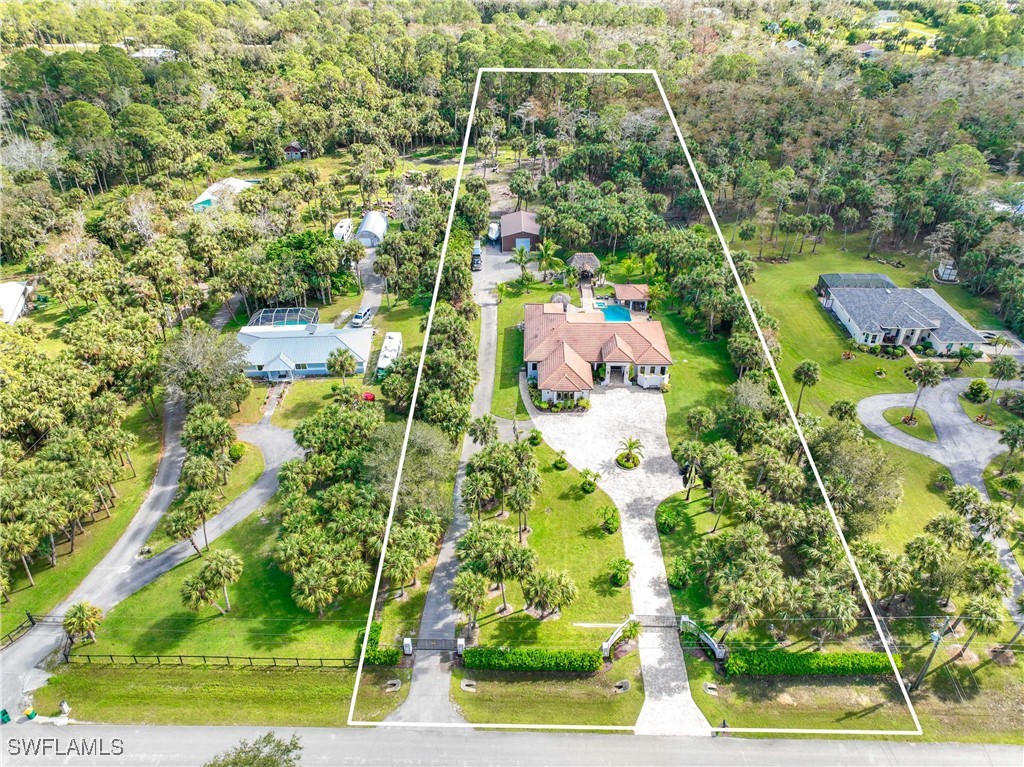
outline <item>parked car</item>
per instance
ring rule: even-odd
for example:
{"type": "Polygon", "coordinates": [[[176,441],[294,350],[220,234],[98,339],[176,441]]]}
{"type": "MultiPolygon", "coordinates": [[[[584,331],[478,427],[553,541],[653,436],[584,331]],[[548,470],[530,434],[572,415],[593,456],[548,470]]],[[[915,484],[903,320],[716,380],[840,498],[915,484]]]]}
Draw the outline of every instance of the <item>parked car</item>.
{"type": "Polygon", "coordinates": [[[471,259],[471,271],[482,271],[482,257],[478,254],[474,254],[471,259]]]}
{"type": "Polygon", "coordinates": [[[369,322],[373,314],[373,307],[363,307],[353,317],[351,321],[351,327],[362,327],[369,322]]]}
{"type": "Polygon", "coordinates": [[[498,222],[490,222],[487,232],[487,238],[493,243],[498,242],[500,235],[500,226],[498,222]]]}

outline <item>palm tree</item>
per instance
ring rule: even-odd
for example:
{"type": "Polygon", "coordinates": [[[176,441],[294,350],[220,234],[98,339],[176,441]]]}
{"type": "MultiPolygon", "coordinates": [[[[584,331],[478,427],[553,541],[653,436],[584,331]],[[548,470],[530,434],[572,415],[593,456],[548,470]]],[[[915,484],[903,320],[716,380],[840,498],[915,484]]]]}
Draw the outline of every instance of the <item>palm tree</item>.
{"type": "Polygon", "coordinates": [[[495,285],[494,291],[496,296],[496,303],[501,304],[508,292],[508,287],[507,283],[502,282],[495,285]]]}
{"type": "Polygon", "coordinates": [[[962,656],[978,633],[991,633],[998,627],[1002,612],[1002,605],[998,600],[986,595],[978,595],[969,599],[965,605],[962,617],[963,621],[972,632],[959,650],[958,655],[962,656]]]}
{"type": "Polygon", "coordinates": [[[741,473],[731,466],[723,466],[714,471],[712,477],[712,513],[718,512],[711,533],[715,533],[726,505],[735,501],[746,491],[746,483],[741,473]],[[723,495],[727,503],[722,503],[723,495]]]}
{"type": "Polygon", "coordinates": [[[917,394],[908,418],[913,421],[919,400],[925,388],[932,388],[939,385],[945,373],[943,366],[934,360],[924,360],[907,368],[908,378],[917,385],[917,394]]]}
{"type": "Polygon", "coordinates": [[[457,574],[449,593],[449,598],[453,607],[468,616],[470,620],[469,626],[470,630],[476,629],[477,623],[477,617],[486,602],[488,586],[487,579],[484,575],[468,570],[463,569],[457,574]]]}
{"type": "Polygon", "coordinates": [[[609,567],[611,582],[617,586],[624,586],[628,581],[634,569],[634,563],[625,557],[620,557],[615,559],[610,563],[609,567]]]}
{"type": "Polygon", "coordinates": [[[524,534],[529,530],[528,525],[528,513],[533,508],[534,502],[533,496],[528,486],[518,482],[508,497],[508,504],[511,511],[517,514],[519,522],[519,541],[522,545],[524,541],[524,534]]]}
{"type": "Polygon", "coordinates": [[[202,551],[196,543],[194,536],[200,525],[199,520],[190,508],[180,507],[168,513],[166,520],[166,530],[177,541],[187,540],[193,547],[198,555],[202,556],[202,551]]]}
{"type": "Polygon", "coordinates": [[[957,361],[953,371],[960,371],[965,366],[970,367],[980,354],[969,347],[961,346],[953,353],[952,358],[957,361]]]}
{"type": "Polygon", "coordinates": [[[241,558],[230,550],[218,550],[210,553],[200,570],[200,574],[208,584],[215,588],[220,586],[223,590],[227,612],[232,610],[227,588],[228,584],[237,582],[242,574],[243,564],[241,558]]]}
{"type": "Polygon", "coordinates": [[[202,607],[209,605],[215,606],[223,616],[227,612],[215,601],[215,587],[206,581],[201,574],[196,573],[187,577],[183,583],[181,590],[182,603],[187,609],[198,612],[202,607]]]}
{"type": "Polygon", "coordinates": [[[528,265],[535,259],[527,248],[523,246],[517,246],[514,250],[512,255],[510,261],[520,267],[521,271],[520,280],[524,287],[529,283],[528,265]]]}
{"type": "Polygon", "coordinates": [[[628,462],[639,462],[639,459],[643,457],[643,453],[644,447],[640,439],[633,437],[626,437],[619,441],[619,448],[623,451],[628,462]]]}
{"type": "Polygon", "coordinates": [[[372,585],[374,581],[373,573],[366,561],[360,558],[350,558],[343,561],[338,568],[338,584],[341,592],[348,596],[358,596],[365,593],[372,585]]]}
{"type": "Polygon", "coordinates": [[[320,618],[324,617],[325,608],[333,602],[339,587],[336,579],[331,570],[325,562],[318,561],[297,571],[295,575],[292,592],[293,599],[299,607],[311,612],[316,611],[320,618]]]}
{"type": "Polygon", "coordinates": [[[498,429],[496,420],[491,414],[484,414],[472,420],[467,432],[472,439],[474,444],[480,444],[486,446],[498,439],[498,429]]]}
{"type": "Polygon", "coordinates": [[[546,240],[537,246],[537,259],[540,266],[544,273],[544,280],[547,281],[553,274],[561,271],[565,265],[563,260],[557,257],[558,247],[553,240],[546,240]]]}
{"type": "Polygon", "coordinates": [[[416,562],[410,553],[402,548],[392,548],[388,553],[382,572],[392,585],[398,584],[400,588],[398,598],[406,596],[404,590],[408,581],[412,583],[416,573],[416,562]]]}
{"type": "Polygon", "coordinates": [[[218,504],[211,491],[207,490],[196,490],[188,493],[181,507],[189,514],[200,520],[204,535],[204,547],[209,551],[209,543],[206,525],[207,519],[217,511],[218,504]]]}
{"type": "Polygon", "coordinates": [[[805,388],[809,386],[814,387],[820,381],[821,375],[820,365],[816,362],[812,360],[804,360],[793,370],[793,377],[796,383],[800,384],[800,389],[796,411],[796,415],[799,415],[805,388]]]}
{"type": "Polygon", "coordinates": [[[702,443],[696,440],[685,440],[679,442],[673,452],[673,458],[682,466],[686,467],[686,479],[685,483],[687,492],[686,501],[690,500],[697,472],[699,468],[704,447],[702,443]]]}
{"type": "Polygon", "coordinates": [[[28,558],[38,545],[38,540],[31,525],[22,519],[17,521],[5,523],[0,529],[2,536],[0,540],[0,546],[6,558],[20,558],[31,586],[36,586],[29,564],[28,558]]]}
{"type": "Polygon", "coordinates": [[[346,382],[347,376],[352,375],[356,372],[357,364],[355,357],[348,349],[339,348],[332,351],[329,356],[327,362],[328,369],[331,374],[342,378],[344,385],[346,382]]]}
{"type": "Polygon", "coordinates": [[[996,400],[996,393],[1003,380],[1011,380],[1017,378],[1020,374],[1020,366],[1014,358],[1006,355],[1001,355],[992,360],[990,367],[990,374],[996,379],[996,383],[993,389],[992,394],[985,412],[985,420],[989,420],[990,411],[993,404],[996,400]]]}
{"type": "MultiPolygon", "coordinates": [[[[1024,631],[1024,621],[1021,621],[1016,632],[1004,646],[1006,649],[1010,649],[1016,642],[1024,631]]],[[[1017,597],[1016,602],[1019,612],[1024,613],[1024,594],[1017,597]]]]}
{"type": "Polygon", "coordinates": [[[479,521],[483,503],[487,499],[492,498],[495,492],[492,479],[488,473],[483,471],[475,471],[471,474],[468,474],[460,485],[460,493],[464,508],[468,509],[470,513],[475,510],[479,521]]]}
{"type": "Polygon", "coordinates": [[[1011,425],[1004,430],[999,440],[1000,443],[1008,447],[1008,451],[1007,456],[999,472],[1000,477],[1004,474],[1010,462],[1018,450],[1024,446],[1024,423],[1017,422],[1011,425]]]}
{"type": "Polygon", "coordinates": [[[837,400],[829,407],[828,414],[839,421],[853,421],[856,415],[856,404],[848,400],[837,400]]]}
{"type": "Polygon", "coordinates": [[[63,628],[72,642],[79,636],[86,635],[90,640],[95,641],[97,630],[104,617],[101,609],[86,601],[73,604],[66,612],[63,622],[63,628]]]}
{"type": "Polygon", "coordinates": [[[856,627],[861,611],[861,607],[859,601],[849,590],[837,588],[831,588],[822,593],[817,595],[815,599],[815,609],[819,615],[819,639],[818,650],[821,650],[827,637],[849,633],[856,627]]]}

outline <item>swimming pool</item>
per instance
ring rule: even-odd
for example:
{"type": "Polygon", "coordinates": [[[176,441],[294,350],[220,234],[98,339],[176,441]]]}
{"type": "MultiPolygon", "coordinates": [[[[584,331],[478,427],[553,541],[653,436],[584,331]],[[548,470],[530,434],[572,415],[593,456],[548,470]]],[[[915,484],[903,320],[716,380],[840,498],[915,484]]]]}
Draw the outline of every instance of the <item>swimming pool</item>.
{"type": "Polygon", "coordinates": [[[631,319],[630,311],[624,307],[620,306],[612,306],[606,305],[598,308],[596,301],[594,306],[601,310],[605,317],[606,321],[611,322],[629,322],[631,319]]]}

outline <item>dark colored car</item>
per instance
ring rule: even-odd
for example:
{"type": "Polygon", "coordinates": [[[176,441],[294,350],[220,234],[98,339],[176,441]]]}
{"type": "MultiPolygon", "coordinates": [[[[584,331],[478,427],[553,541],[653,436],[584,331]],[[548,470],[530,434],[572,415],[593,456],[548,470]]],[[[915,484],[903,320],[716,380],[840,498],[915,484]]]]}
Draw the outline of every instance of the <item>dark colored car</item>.
{"type": "Polygon", "coordinates": [[[473,255],[471,261],[471,271],[482,271],[482,259],[480,255],[473,255]]]}

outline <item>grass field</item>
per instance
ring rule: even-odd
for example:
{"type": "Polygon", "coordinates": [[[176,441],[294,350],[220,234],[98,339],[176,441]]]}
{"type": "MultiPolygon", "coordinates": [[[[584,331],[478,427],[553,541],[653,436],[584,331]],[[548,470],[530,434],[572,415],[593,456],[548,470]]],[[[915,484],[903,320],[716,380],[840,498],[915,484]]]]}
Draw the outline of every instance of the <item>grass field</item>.
{"type": "MultiPolygon", "coordinates": [[[[909,360],[887,360],[858,352],[854,360],[843,360],[841,356],[847,349],[847,333],[820,307],[813,290],[819,274],[831,272],[882,272],[899,285],[908,287],[925,272],[926,263],[907,256],[908,267],[899,269],[873,261],[865,261],[863,237],[849,237],[847,253],[839,249],[841,234],[829,235],[813,256],[808,249],[785,264],[759,263],[756,282],[748,287],[750,294],[761,301],[768,312],[779,320],[782,350],[778,365],[789,392],[796,393],[791,377],[793,369],[804,359],[813,359],[822,366],[822,378],[820,384],[805,391],[803,411],[813,415],[822,415],[836,399],[855,401],[879,393],[913,391],[913,385],[901,374],[909,360]],[[883,379],[875,375],[876,368],[887,372],[883,379]]],[[[981,328],[1002,328],[1002,321],[995,315],[993,303],[988,299],[971,295],[964,287],[933,285],[934,289],[969,321],[981,328]]],[[[982,366],[975,365],[972,369],[959,372],[976,377],[983,374],[982,366]]],[[[778,255],[773,250],[765,249],[765,256],[778,255]]]]}
{"type": "Polygon", "coordinates": [[[4,606],[0,623],[5,634],[24,620],[26,611],[36,614],[46,614],[67,597],[108,552],[124,531],[138,510],[148,492],[154,477],[161,449],[162,423],[150,417],[139,403],[129,408],[124,428],[139,439],[131,453],[137,476],[123,479],[115,484],[119,497],[110,519],[103,519],[101,514],[95,523],[84,520],[85,534],[76,537],[75,552],[71,555],[68,543],[58,544],[57,566],[51,569],[47,557],[37,557],[32,569],[37,586],[31,588],[21,567],[11,569],[11,599],[4,606]]]}
{"type": "Polygon", "coordinates": [[[991,426],[981,423],[985,427],[1001,431],[1014,424],[1020,422],[1020,417],[995,402],[989,408],[989,402],[979,403],[973,403],[961,395],[958,399],[967,415],[976,421],[988,411],[988,417],[992,422],[991,426]]]}
{"type": "Polygon", "coordinates": [[[277,532],[273,502],[212,543],[211,549],[230,549],[242,558],[244,567],[240,581],[228,587],[233,611],[223,616],[212,606],[193,614],[182,606],[179,591],[184,578],[200,569],[203,561],[196,555],[117,605],[107,616],[98,633],[96,646],[82,646],[79,651],[120,654],[207,654],[317,658],[357,658],[357,637],[365,622],[369,598],[344,599],[328,610],[323,619],[296,606],[291,595],[292,577],[275,566],[270,557],[277,532]]]}
{"type": "MultiPolygon", "coordinates": [[[[494,392],[492,397],[491,412],[498,417],[509,418],[526,419],[527,413],[519,392],[519,373],[524,363],[524,345],[523,332],[514,327],[524,320],[524,305],[528,303],[546,303],[557,293],[566,291],[562,284],[536,281],[525,289],[516,282],[508,282],[508,291],[498,307],[496,368],[494,392]]],[[[578,291],[568,291],[574,305],[580,306],[578,291]]]]}
{"type": "MultiPolygon", "coordinates": [[[[261,451],[253,444],[246,444],[246,451],[238,463],[233,466],[228,478],[227,484],[219,488],[224,495],[224,499],[219,499],[218,513],[252,486],[264,471],[264,460],[261,451]]],[[[166,525],[167,516],[165,515],[147,541],[147,545],[151,547],[154,555],[163,551],[178,542],[167,532],[166,525]]],[[[202,527],[195,535],[196,542],[202,549],[203,545],[202,527]]],[[[178,498],[171,505],[167,512],[173,511],[183,500],[178,498]]]]}
{"type": "Polygon", "coordinates": [[[229,420],[233,426],[255,424],[261,419],[263,414],[261,410],[269,392],[269,385],[265,382],[253,381],[253,387],[248,397],[240,405],[240,409],[230,415],[229,420]]]}
{"type": "MultiPolygon", "coordinates": [[[[679,557],[688,562],[704,536],[709,534],[715,522],[715,515],[710,513],[710,500],[703,489],[698,486],[693,491],[689,503],[685,499],[685,493],[681,493],[664,500],[659,508],[676,509],[680,523],[673,533],[659,533],[664,561],[668,569],[674,558],[679,557]]],[[[703,583],[695,580],[682,590],[669,588],[676,614],[686,614],[698,622],[713,620],[716,615],[703,583]]],[[[719,531],[727,530],[736,523],[724,515],[719,526],[719,531]]]]}
{"type": "Polygon", "coordinates": [[[551,673],[522,673],[470,670],[459,667],[453,669],[451,695],[468,722],[523,724],[551,724],[613,726],[630,726],[635,724],[644,700],[644,689],[638,656],[635,652],[615,662],[611,668],[589,676],[551,673]],[[463,679],[476,681],[476,692],[462,691],[460,684],[463,679]],[[618,694],[614,685],[621,680],[630,680],[631,690],[618,694]]]}
{"type": "MultiPolygon", "coordinates": [[[[567,570],[579,588],[579,598],[556,619],[539,620],[522,611],[524,600],[520,586],[513,582],[506,584],[507,599],[515,611],[504,617],[493,611],[501,605],[500,596],[496,594],[480,617],[480,645],[537,645],[552,648],[598,648],[611,630],[574,625],[578,623],[619,624],[631,611],[631,601],[628,587],[616,588],[610,584],[608,564],[614,559],[623,556],[621,531],[609,536],[601,527],[600,507],[615,505],[600,488],[590,496],[579,491],[580,475],[574,467],[560,472],[551,466],[558,454],[543,444],[536,449],[543,485],[527,522],[533,531],[528,538],[528,544],[538,553],[540,569],[567,570]]],[[[517,517],[512,515],[502,523],[517,528],[517,517]]]]}
{"type": "Polygon", "coordinates": [[[917,423],[911,427],[901,419],[911,414],[911,409],[906,407],[894,407],[884,411],[883,416],[887,422],[908,435],[927,441],[937,441],[937,437],[929,415],[919,407],[914,412],[917,423]]]}
{"type": "MultiPolygon", "coordinates": [[[[345,727],[355,678],[355,669],[233,669],[204,667],[108,666],[63,666],[45,686],[34,693],[35,706],[41,715],[58,715],[60,700],[67,700],[72,707],[71,716],[77,720],[121,724],[179,725],[253,725],[345,727]]],[[[355,716],[367,720],[380,720],[407,698],[411,669],[367,668],[363,673],[355,716]],[[384,682],[397,677],[405,683],[397,693],[384,693],[384,682]]]]}
{"type": "Polygon", "coordinates": [[[923,531],[924,525],[941,511],[947,509],[943,492],[935,488],[935,481],[943,467],[932,459],[868,435],[868,439],[882,446],[888,458],[885,470],[895,477],[902,478],[904,497],[896,510],[881,520],[880,526],[867,537],[901,553],[906,543],[912,538],[923,531]]]}

